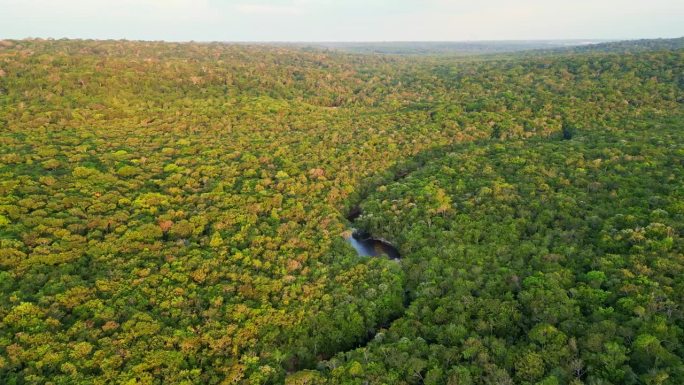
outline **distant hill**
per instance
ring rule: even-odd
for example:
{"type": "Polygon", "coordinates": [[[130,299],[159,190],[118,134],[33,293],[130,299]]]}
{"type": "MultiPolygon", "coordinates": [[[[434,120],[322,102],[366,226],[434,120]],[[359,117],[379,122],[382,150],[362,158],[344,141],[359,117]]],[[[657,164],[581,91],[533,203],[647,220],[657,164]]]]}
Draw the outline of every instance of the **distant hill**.
{"type": "Polygon", "coordinates": [[[679,38],[665,39],[647,39],[633,40],[606,42],[588,45],[559,48],[554,48],[553,51],[578,53],[599,52],[638,52],[660,50],[674,50],[684,48],[684,37],[679,38]]]}
{"type": "Polygon", "coordinates": [[[653,50],[668,50],[684,48],[684,37],[669,39],[649,39],[618,41],[611,41],[595,39],[573,40],[547,40],[489,41],[435,42],[333,42],[311,43],[285,43],[281,45],[311,50],[330,50],[350,53],[367,54],[404,55],[411,56],[422,55],[467,56],[491,54],[523,53],[574,53],[607,52],[637,52],[653,50]]]}
{"type": "Polygon", "coordinates": [[[351,53],[372,54],[418,55],[468,55],[516,52],[541,49],[558,49],[570,46],[582,46],[591,45],[607,42],[605,40],[526,40],[524,41],[473,41],[451,42],[345,42],[311,43],[295,44],[304,48],[327,49],[351,53]]]}

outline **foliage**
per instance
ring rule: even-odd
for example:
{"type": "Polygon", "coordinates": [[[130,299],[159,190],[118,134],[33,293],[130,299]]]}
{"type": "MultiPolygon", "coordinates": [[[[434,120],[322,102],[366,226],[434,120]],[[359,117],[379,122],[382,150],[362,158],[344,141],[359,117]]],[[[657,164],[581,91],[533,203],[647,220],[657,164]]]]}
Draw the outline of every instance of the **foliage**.
{"type": "Polygon", "coordinates": [[[674,382],[681,379],[681,281],[679,272],[681,217],[681,151],[674,128],[632,128],[633,122],[658,121],[681,109],[681,50],[651,50],[628,56],[608,52],[473,60],[369,56],[256,45],[62,40],[4,40],[0,50],[0,383],[84,383],[245,383],[449,383],[566,380],[569,372],[613,381],[674,382]],[[348,227],[342,213],[370,191],[395,177],[391,171],[414,158],[429,166],[434,178],[408,176],[416,191],[390,183],[364,203],[363,225],[399,244],[407,258],[399,264],[380,258],[359,258],[340,236],[348,227]],[[562,143],[535,141],[550,153],[533,152],[521,138],[557,137],[566,125],[578,133],[562,143]],[[487,145],[463,151],[465,168],[449,163],[452,145],[476,140],[487,145]],[[514,180],[494,160],[505,155],[514,167],[534,166],[524,180],[514,180]],[[598,149],[613,173],[594,182],[594,163],[587,163],[598,149]],[[615,146],[579,146],[577,135],[600,139],[615,146]],[[588,198],[598,201],[605,210],[587,213],[588,198]],[[605,201],[614,192],[622,201],[614,210],[605,201]],[[572,186],[571,182],[585,183],[597,196],[572,186]],[[381,203],[405,188],[398,202],[381,203]],[[404,313],[406,288],[413,302],[404,313]],[[539,214],[531,221],[521,219],[526,212],[539,214]],[[339,354],[367,343],[369,348],[339,354]],[[553,233],[542,227],[559,222],[553,233]],[[588,238],[586,226],[599,234],[588,238]]]}
{"type": "Polygon", "coordinates": [[[684,382],[684,338],[682,304],[684,261],[683,214],[684,138],[681,134],[682,117],[664,121],[635,124],[620,131],[581,131],[569,141],[560,137],[460,146],[405,177],[372,193],[361,205],[364,214],[356,220],[373,233],[393,240],[405,254],[402,262],[413,301],[403,317],[391,325],[381,341],[373,341],[366,347],[334,357],[328,364],[331,383],[354,383],[342,368],[355,369],[373,384],[384,378],[396,378],[403,383],[421,383],[429,373],[444,373],[439,383],[449,383],[448,376],[468,377],[472,383],[657,383],[678,384],[684,382]],[[451,209],[443,212],[431,211],[436,187],[451,199],[451,209]],[[414,370],[412,360],[422,360],[425,364],[414,370]]]}

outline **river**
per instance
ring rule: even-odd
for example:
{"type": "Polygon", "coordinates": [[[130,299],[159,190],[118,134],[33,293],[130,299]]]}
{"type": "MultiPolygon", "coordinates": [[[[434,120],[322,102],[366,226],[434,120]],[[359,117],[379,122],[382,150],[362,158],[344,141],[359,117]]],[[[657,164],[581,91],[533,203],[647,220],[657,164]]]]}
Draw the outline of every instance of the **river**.
{"type": "Polygon", "coordinates": [[[353,247],[360,256],[380,256],[384,255],[393,260],[399,260],[401,256],[398,250],[388,242],[380,239],[374,238],[368,234],[355,229],[352,229],[344,233],[344,237],[349,244],[353,247]]]}

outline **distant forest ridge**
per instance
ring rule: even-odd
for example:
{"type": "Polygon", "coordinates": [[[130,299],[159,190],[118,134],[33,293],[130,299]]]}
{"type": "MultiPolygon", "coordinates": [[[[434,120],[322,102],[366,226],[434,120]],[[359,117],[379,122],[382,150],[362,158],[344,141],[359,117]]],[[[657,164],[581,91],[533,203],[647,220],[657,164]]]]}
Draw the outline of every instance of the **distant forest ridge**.
{"type": "MultiPolygon", "coordinates": [[[[674,50],[684,48],[684,37],[674,38],[645,39],[617,41],[604,39],[527,40],[455,41],[409,41],[365,42],[184,42],[174,42],[182,44],[210,44],[273,46],[303,49],[309,51],[327,50],[355,54],[372,54],[418,56],[466,56],[496,54],[525,53],[535,54],[599,52],[631,52],[655,50],[674,50]]],[[[0,49],[9,47],[22,40],[8,39],[0,40],[0,49]]],[[[57,40],[96,41],[91,39],[54,39],[28,38],[23,41],[57,40]]]]}
{"type": "Polygon", "coordinates": [[[490,41],[448,41],[438,42],[434,41],[396,42],[332,42],[292,44],[301,45],[308,48],[322,48],[352,53],[373,54],[424,55],[466,55],[516,52],[541,49],[552,49],[606,43],[606,40],[585,39],[581,40],[512,40],[490,41]]]}
{"type": "Polygon", "coordinates": [[[679,49],[684,47],[684,37],[669,39],[648,39],[616,41],[597,39],[545,40],[476,41],[448,42],[343,42],[317,43],[292,43],[307,48],[322,48],[352,53],[375,54],[421,55],[468,55],[510,53],[527,51],[540,52],[582,52],[603,51],[607,52],[618,51],[639,51],[650,50],[679,49]]]}

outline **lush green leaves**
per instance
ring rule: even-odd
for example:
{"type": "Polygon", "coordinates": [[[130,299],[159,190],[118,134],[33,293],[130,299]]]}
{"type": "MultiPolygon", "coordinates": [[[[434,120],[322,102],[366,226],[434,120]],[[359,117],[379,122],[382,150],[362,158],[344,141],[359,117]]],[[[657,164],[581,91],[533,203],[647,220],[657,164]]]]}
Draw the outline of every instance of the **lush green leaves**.
{"type": "Polygon", "coordinates": [[[629,55],[599,52],[471,59],[368,56],[264,46],[107,41],[2,41],[0,57],[0,383],[293,383],[413,383],[442,384],[596,381],[674,383],[680,380],[682,284],[681,275],[681,148],[675,128],[656,127],[653,123],[681,109],[681,50],[652,50],[629,55]],[[369,194],[359,224],[398,244],[406,258],[399,264],[382,258],[360,259],[340,236],[348,228],[343,212],[369,194]],[[561,142],[562,128],[572,131],[572,138],[561,142]],[[478,145],[452,147],[477,139],[478,145]]]}

